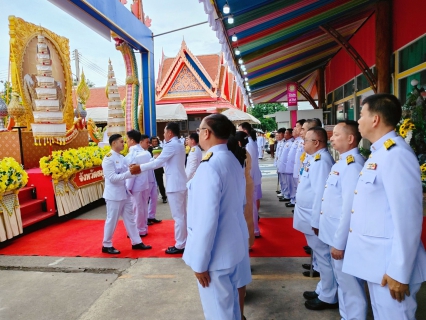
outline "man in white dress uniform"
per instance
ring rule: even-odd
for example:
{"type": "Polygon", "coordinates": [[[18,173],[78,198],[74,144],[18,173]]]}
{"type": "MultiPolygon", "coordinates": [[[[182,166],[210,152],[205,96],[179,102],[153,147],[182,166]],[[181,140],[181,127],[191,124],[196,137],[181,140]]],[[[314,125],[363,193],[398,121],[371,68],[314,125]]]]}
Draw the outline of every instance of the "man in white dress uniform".
{"type": "MultiPolygon", "coordinates": [[[[149,185],[148,176],[148,172],[144,172],[126,180],[126,186],[132,195],[131,197],[133,206],[133,212],[135,216],[137,226],[139,234],[142,237],[148,235],[148,228],[147,224],[148,214],[149,185]]],[[[126,165],[148,163],[151,158],[150,154],[142,148],[139,144],[141,136],[140,132],[135,130],[131,130],[127,132],[127,143],[129,147],[129,153],[125,156],[126,165]]]]}
{"type": "Polygon", "coordinates": [[[305,292],[304,296],[307,300],[304,305],[309,309],[319,310],[329,308],[337,308],[337,284],[335,280],[331,263],[331,258],[329,247],[318,238],[319,218],[324,187],[331,168],[334,162],[327,149],[327,133],[322,127],[313,127],[306,132],[305,137],[305,152],[311,156],[305,165],[301,175],[296,197],[296,204],[294,214],[293,228],[305,234],[306,239],[309,246],[312,250],[316,259],[321,277],[320,291],[318,289],[318,303],[314,305],[310,303],[311,297],[310,292],[305,292]]]}
{"type": "Polygon", "coordinates": [[[198,133],[191,133],[188,139],[188,144],[191,148],[189,152],[187,160],[187,164],[185,170],[187,178],[187,181],[191,180],[195,174],[196,171],[201,161],[202,157],[202,153],[201,149],[198,144],[199,142],[199,137],[198,133]]]}
{"type": "MultiPolygon", "coordinates": [[[[367,304],[364,287],[365,281],[348,274],[342,272],[342,267],[348,234],[355,187],[356,186],[359,174],[364,164],[365,160],[359,152],[357,147],[361,138],[356,121],[348,120],[338,124],[334,127],[333,135],[330,140],[333,147],[340,155],[339,160],[333,166],[326,182],[327,188],[324,188],[321,210],[319,229],[319,239],[328,245],[333,259],[331,260],[336,280],[338,284],[338,294],[340,314],[343,320],[365,319],[367,312],[367,304]]],[[[319,303],[314,299],[311,303],[319,303]]]]}
{"type": "Polygon", "coordinates": [[[183,253],[185,247],[187,235],[186,209],[187,193],[185,167],[185,146],[178,140],[179,132],[179,124],[175,122],[169,122],[164,129],[165,144],[161,154],[154,160],[148,163],[137,166],[131,166],[130,169],[134,175],[144,171],[151,170],[164,166],[166,178],[166,191],[172,216],[175,222],[175,245],[166,249],[166,254],[174,254],[183,253]]]}
{"type": "Polygon", "coordinates": [[[194,177],[188,184],[189,195],[188,204],[188,237],[187,246],[183,256],[184,262],[192,268],[198,281],[199,292],[205,317],[208,320],[241,320],[241,313],[239,305],[238,286],[239,275],[237,266],[246,254],[248,235],[247,225],[244,218],[243,207],[245,196],[245,184],[243,170],[239,162],[227,146],[227,140],[233,129],[233,124],[224,116],[220,114],[215,114],[204,118],[200,125],[200,145],[207,152],[194,177]]]}
{"type": "Polygon", "coordinates": [[[122,216],[126,230],[132,244],[132,249],[137,250],[142,250],[151,249],[151,246],[143,244],[137,230],[136,223],[134,218],[130,196],[130,192],[127,190],[125,180],[133,177],[125,162],[125,158],[120,153],[124,148],[124,142],[122,136],[118,134],[114,134],[109,137],[109,142],[111,146],[111,151],[103,158],[102,166],[105,179],[105,187],[103,195],[106,202],[107,216],[104,229],[104,234],[102,252],[110,254],[118,254],[121,252],[112,246],[112,238],[120,216],[122,216]]]}
{"type": "Polygon", "coordinates": [[[388,94],[375,94],[364,99],[359,122],[359,129],[362,136],[371,142],[371,154],[360,173],[358,182],[355,188],[350,225],[342,271],[367,281],[373,310],[374,318],[380,320],[414,319],[417,306],[416,295],[426,278],[426,254],[421,238],[423,217],[421,176],[418,161],[412,149],[394,130],[401,117],[401,104],[395,96],[388,94]]]}

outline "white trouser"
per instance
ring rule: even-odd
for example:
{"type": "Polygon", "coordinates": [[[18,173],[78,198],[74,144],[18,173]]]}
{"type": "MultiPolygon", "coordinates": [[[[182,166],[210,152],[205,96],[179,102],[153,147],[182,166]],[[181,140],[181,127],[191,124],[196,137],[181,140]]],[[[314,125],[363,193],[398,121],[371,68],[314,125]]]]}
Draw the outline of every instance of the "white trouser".
{"type": "Polygon", "coordinates": [[[175,239],[176,243],[175,246],[177,249],[181,249],[185,248],[187,236],[187,190],[182,191],[174,192],[167,192],[167,195],[172,217],[175,222],[174,230],[175,228],[175,239]]]}
{"type": "Polygon", "coordinates": [[[257,204],[256,195],[256,191],[254,191],[253,196],[253,214],[254,230],[254,234],[255,236],[259,236],[260,234],[259,223],[257,204]]]}
{"type": "Polygon", "coordinates": [[[142,242],[137,229],[132,208],[132,203],[130,197],[126,199],[121,201],[106,200],[107,217],[105,223],[104,230],[103,247],[112,247],[112,238],[118,222],[120,216],[122,216],[125,227],[128,235],[131,241],[132,245],[138,244],[142,242]]]}
{"type": "Polygon", "coordinates": [[[280,181],[281,193],[284,198],[288,198],[289,196],[288,188],[286,178],[286,174],[284,173],[279,173],[280,177],[280,181]]]}
{"type": "MultiPolygon", "coordinates": [[[[340,314],[343,320],[359,320],[366,319],[367,311],[367,301],[364,287],[365,281],[351,275],[342,272],[343,260],[339,260],[331,259],[335,278],[338,284],[338,297],[340,314]]],[[[329,247],[331,252],[331,247],[329,247]]]]}
{"type": "Polygon", "coordinates": [[[311,235],[305,234],[308,244],[313,251],[317,262],[320,274],[321,280],[321,292],[319,296],[319,299],[324,302],[332,304],[337,302],[337,284],[336,280],[334,276],[333,269],[331,263],[331,255],[329,250],[329,246],[321,241],[316,235],[311,235]]]}
{"type": "Polygon", "coordinates": [[[149,189],[142,191],[134,191],[132,196],[133,212],[135,216],[136,223],[138,231],[140,235],[146,235],[148,232],[147,220],[148,218],[148,203],[149,189]]]}
{"type": "Polygon", "coordinates": [[[158,197],[158,193],[157,186],[156,182],[152,182],[150,183],[149,192],[149,199],[150,197],[148,208],[148,218],[151,219],[155,219],[157,206],[158,197]]]}
{"type": "Polygon", "coordinates": [[[290,193],[290,197],[291,201],[289,201],[293,204],[296,204],[296,197],[298,182],[298,178],[294,178],[294,176],[293,175],[290,179],[292,178],[293,180],[293,189],[290,193]]]}
{"type": "Polygon", "coordinates": [[[286,172],[285,176],[287,188],[287,193],[285,194],[285,198],[290,199],[296,198],[295,197],[296,191],[296,187],[294,181],[293,174],[287,174],[286,172]]]}
{"type": "Polygon", "coordinates": [[[405,296],[405,298],[401,303],[391,297],[388,285],[384,287],[377,283],[367,282],[369,290],[373,313],[375,320],[416,320],[415,315],[417,307],[416,296],[422,284],[409,284],[410,296],[405,296]]]}
{"type": "Polygon", "coordinates": [[[236,269],[236,265],[232,268],[214,271],[209,271],[209,273],[211,280],[208,287],[203,288],[197,281],[198,287],[205,318],[207,320],[241,320],[241,313],[239,305],[239,299],[237,286],[238,276],[236,269]]]}

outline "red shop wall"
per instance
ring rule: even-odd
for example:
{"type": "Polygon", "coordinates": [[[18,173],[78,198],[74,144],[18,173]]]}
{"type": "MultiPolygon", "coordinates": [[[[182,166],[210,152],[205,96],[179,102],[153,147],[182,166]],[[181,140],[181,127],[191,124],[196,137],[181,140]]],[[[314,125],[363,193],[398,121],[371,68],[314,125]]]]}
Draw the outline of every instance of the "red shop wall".
{"type": "MultiPolygon", "coordinates": [[[[360,70],[355,63],[345,50],[340,50],[327,65],[325,73],[326,81],[326,92],[328,93],[341,86],[362,72],[360,70]]],[[[375,63],[375,14],[373,14],[349,41],[350,43],[355,49],[367,64],[371,68],[375,63]]]]}
{"type": "Polygon", "coordinates": [[[418,38],[426,33],[425,13],[424,6],[425,2],[422,0],[393,0],[393,52],[404,46],[408,43],[418,38]]]}

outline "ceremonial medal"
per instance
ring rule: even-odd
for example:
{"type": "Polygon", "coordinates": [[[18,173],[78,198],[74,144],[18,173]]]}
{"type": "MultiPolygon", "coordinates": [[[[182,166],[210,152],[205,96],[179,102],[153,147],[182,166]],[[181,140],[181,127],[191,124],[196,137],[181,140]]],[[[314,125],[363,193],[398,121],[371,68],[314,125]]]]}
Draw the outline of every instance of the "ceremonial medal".
{"type": "Polygon", "coordinates": [[[339,175],[339,172],[335,171],[333,171],[332,174],[337,175],[339,175]]]}
{"type": "Polygon", "coordinates": [[[376,170],[377,166],[377,164],[375,163],[368,163],[367,168],[367,169],[372,170],[376,170]]]}

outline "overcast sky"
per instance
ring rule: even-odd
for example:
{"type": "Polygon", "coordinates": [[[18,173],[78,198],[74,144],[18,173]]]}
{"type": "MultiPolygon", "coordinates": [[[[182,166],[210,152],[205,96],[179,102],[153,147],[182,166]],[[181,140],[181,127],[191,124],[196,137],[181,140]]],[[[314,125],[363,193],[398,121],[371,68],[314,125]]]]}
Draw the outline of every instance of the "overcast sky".
{"type": "MultiPolygon", "coordinates": [[[[85,63],[81,64],[87,77],[98,86],[106,86],[106,77],[95,71],[93,65],[90,68],[90,62],[94,63],[106,73],[109,59],[110,57],[116,74],[117,80],[123,83],[125,78],[124,64],[121,53],[115,49],[114,42],[109,42],[92,30],[46,0],[0,0],[0,80],[7,80],[9,59],[9,39],[8,16],[12,15],[22,18],[27,21],[47,28],[61,36],[67,37],[70,41],[70,50],[78,49],[79,53],[85,58],[85,63]]],[[[144,0],[143,4],[145,12],[152,20],[151,30],[154,34],[158,34],[207,20],[207,16],[204,12],[203,5],[196,0],[144,0]]],[[[155,69],[157,73],[162,48],[166,56],[174,57],[178,53],[183,38],[192,52],[197,55],[220,52],[220,45],[214,33],[207,24],[202,25],[155,38],[155,69]]],[[[72,61],[71,66],[74,75],[76,69],[72,61]]],[[[128,5],[133,2],[132,0],[128,0],[128,5]]]]}

